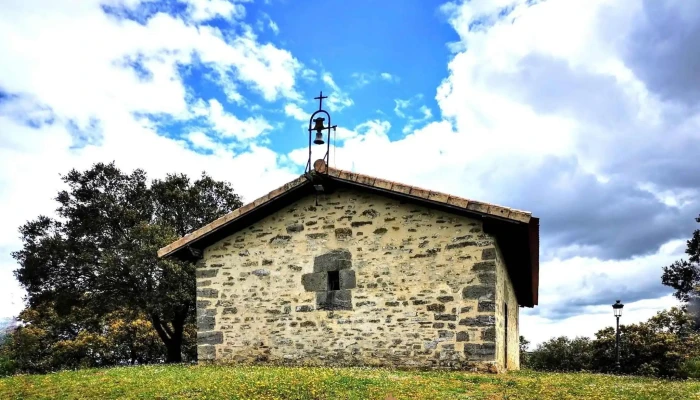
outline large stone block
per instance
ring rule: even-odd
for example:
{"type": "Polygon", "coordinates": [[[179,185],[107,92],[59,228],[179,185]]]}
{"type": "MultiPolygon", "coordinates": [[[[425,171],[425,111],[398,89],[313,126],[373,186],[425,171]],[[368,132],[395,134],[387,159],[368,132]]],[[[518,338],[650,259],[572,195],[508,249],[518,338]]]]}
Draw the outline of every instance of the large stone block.
{"type": "Polygon", "coordinates": [[[356,278],[355,271],[350,269],[347,269],[339,271],[340,289],[352,289],[356,287],[356,278]]]}
{"type": "Polygon", "coordinates": [[[495,303],[492,301],[480,301],[478,304],[477,311],[480,312],[495,312],[495,303]]]}
{"type": "Polygon", "coordinates": [[[336,290],[338,291],[316,292],[317,308],[320,310],[352,310],[352,298],[350,290],[336,290]]]}
{"type": "Polygon", "coordinates": [[[496,273],[490,272],[482,272],[484,273],[479,273],[478,276],[479,280],[482,285],[491,286],[495,285],[496,283],[496,273]]]}
{"type": "Polygon", "coordinates": [[[372,223],[372,221],[355,221],[351,222],[351,227],[360,227],[366,225],[371,225],[372,223]]]}
{"type": "Polygon", "coordinates": [[[286,227],[287,234],[288,233],[293,233],[300,232],[304,230],[304,225],[303,225],[299,223],[294,223],[296,224],[291,224],[286,227]]]}
{"type": "Polygon", "coordinates": [[[469,361],[490,361],[495,359],[495,349],[496,351],[495,343],[485,343],[481,344],[465,343],[464,346],[464,351],[465,355],[469,361]]]}
{"type": "Polygon", "coordinates": [[[469,341],[469,336],[468,332],[464,331],[458,331],[456,335],[456,341],[461,342],[469,341]]]}
{"type": "Polygon", "coordinates": [[[216,315],[217,311],[217,309],[207,309],[199,308],[196,313],[197,317],[205,316],[209,316],[212,317],[216,315]]]}
{"type": "Polygon", "coordinates": [[[478,262],[473,265],[472,270],[472,271],[477,272],[494,272],[495,274],[496,269],[496,265],[495,261],[481,261],[483,262],[478,262]]]}
{"type": "Polygon", "coordinates": [[[465,326],[484,327],[495,326],[495,317],[487,315],[481,315],[474,318],[465,318],[459,321],[459,325],[465,326]]]}
{"type": "Polygon", "coordinates": [[[215,359],[216,355],[215,346],[209,345],[200,345],[198,346],[197,347],[197,357],[198,361],[210,361],[215,359]]]}
{"type": "Polygon", "coordinates": [[[223,332],[219,331],[211,331],[201,332],[201,331],[197,333],[197,341],[198,345],[209,344],[219,344],[223,343],[223,332]]]}
{"type": "Polygon", "coordinates": [[[463,248],[475,246],[477,245],[477,243],[472,241],[468,241],[464,242],[457,243],[451,244],[449,244],[445,246],[446,250],[449,250],[463,248]]]}
{"type": "Polygon", "coordinates": [[[314,272],[319,272],[336,271],[344,269],[348,269],[352,267],[352,256],[349,250],[345,249],[337,249],[315,257],[314,262],[314,272]]]}
{"type": "Polygon", "coordinates": [[[335,233],[336,239],[341,240],[347,239],[352,237],[352,229],[348,228],[335,228],[335,233]]]}
{"type": "Polygon", "coordinates": [[[215,317],[213,316],[209,316],[205,315],[197,318],[197,327],[199,331],[210,331],[214,329],[215,323],[215,317]]]}
{"type": "Polygon", "coordinates": [[[487,248],[482,250],[481,260],[492,260],[496,259],[496,252],[495,248],[487,248]]]}
{"type": "Polygon", "coordinates": [[[198,300],[196,303],[196,308],[199,309],[203,309],[208,307],[211,305],[211,301],[205,300],[198,300]]]}
{"type": "Polygon", "coordinates": [[[429,304],[427,307],[427,311],[436,312],[444,312],[445,310],[445,305],[443,304],[436,303],[434,304],[429,304]]]}
{"type": "Polygon", "coordinates": [[[197,269],[196,272],[196,278],[207,278],[216,277],[218,273],[219,269],[197,269]]]}
{"type": "Polygon", "coordinates": [[[196,294],[197,298],[218,298],[219,292],[217,289],[209,288],[204,288],[200,289],[197,289],[196,294]]]}
{"type": "Polygon", "coordinates": [[[272,245],[283,245],[289,243],[291,239],[291,236],[287,235],[279,235],[279,234],[271,238],[269,243],[272,245]]]}
{"type": "Polygon", "coordinates": [[[494,342],[496,337],[496,328],[493,326],[482,330],[481,335],[481,340],[485,342],[494,342]]]}
{"type": "Polygon", "coordinates": [[[493,301],[495,297],[495,287],[491,285],[488,286],[481,285],[477,286],[468,286],[463,289],[462,294],[464,299],[476,299],[480,301],[493,301]]]}
{"type": "Polygon", "coordinates": [[[302,274],[302,284],[305,290],[313,292],[324,291],[328,290],[328,274],[325,272],[317,272],[313,273],[302,274]]]}
{"type": "Polygon", "coordinates": [[[444,321],[455,321],[457,320],[457,316],[452,314],[435,314],[435,320],[444,321]]]}

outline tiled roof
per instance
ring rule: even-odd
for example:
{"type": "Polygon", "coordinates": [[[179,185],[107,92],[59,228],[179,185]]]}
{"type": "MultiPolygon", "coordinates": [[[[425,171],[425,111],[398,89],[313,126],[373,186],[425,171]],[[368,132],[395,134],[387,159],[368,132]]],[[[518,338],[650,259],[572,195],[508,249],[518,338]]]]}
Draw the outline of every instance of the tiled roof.
{"type": "MultiPolygon", "coordinates": [[[[326,166],[324,160],[317,160],[314,164],[314,170],[318,173],[324,173],[336,180],[356,183],[361,185],[420,199],[466,209],[481,214],[494,216],[523,223],[528,223],[532,217],[530,212],[523,211],[488,203],[476,201],[464,198],[391,181],[326,166]]],[[[205,235],[251,212],[261,206],[270,202],[291,190],[308,182],[306,175],[302,175],[286,184],[239,208],[188,234],[158,251],[158,257],[165,257],[190,244],[205,235]]]]}

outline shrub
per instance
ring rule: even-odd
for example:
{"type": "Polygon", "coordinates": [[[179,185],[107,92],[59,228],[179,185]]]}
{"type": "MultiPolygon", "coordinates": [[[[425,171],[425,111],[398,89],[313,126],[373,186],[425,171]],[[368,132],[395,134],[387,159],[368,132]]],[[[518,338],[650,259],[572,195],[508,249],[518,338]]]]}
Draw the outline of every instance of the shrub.
{"type": "Polygon", "coordinates": [[[691,358],[685,361],[681,366],[681,371],[684,376],[688,378],[695,379],[700,379],[700,357],[694,357],[696,358],[691,358]]]}
{"type": "Polygon", "coordinates": [[[528,354],[526,361],[526,366],[535,370],[546,371],[576,371],[589,370],[591,365],[591,339],[584,337],[579,337],[572,339],[565,337],[557,337],[538,345],[535,350],[528,354]]]}

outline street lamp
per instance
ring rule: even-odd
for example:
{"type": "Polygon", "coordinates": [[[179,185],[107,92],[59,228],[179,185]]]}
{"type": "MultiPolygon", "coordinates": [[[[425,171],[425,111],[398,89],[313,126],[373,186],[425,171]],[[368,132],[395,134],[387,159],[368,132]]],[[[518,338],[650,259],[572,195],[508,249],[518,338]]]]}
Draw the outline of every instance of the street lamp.
{"type": "Polygon", "coordinates": [[[618,299],[615,304],[612,305],[615,318],[616,316],[616,368],[619,373],[620,370],[620,339],[619,320],[622,313],[622,310],[624,306],[618,299]]]}

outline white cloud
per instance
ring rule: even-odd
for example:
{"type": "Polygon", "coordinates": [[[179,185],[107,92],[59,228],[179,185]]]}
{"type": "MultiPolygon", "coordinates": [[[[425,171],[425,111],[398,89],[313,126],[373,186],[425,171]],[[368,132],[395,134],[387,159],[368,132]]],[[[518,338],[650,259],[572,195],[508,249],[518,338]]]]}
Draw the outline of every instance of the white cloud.
{"type": "Polygon", "coordinates": [[[203,132],[199,131],[194,131],[187,134],[187,138],[196,148],[215,151],[216,150],[222,150],[222,146],[218,143],[213,140],[203,132]]]}
{"type": "MultiPolygon", "coordinates": [[[[526,312],[521,323],[525,333],[544,327],[540,337],[557,333],[574,336],[582,332],[594,333],[602,324],[591,307],[612,302],[606,298],[620,296],[623,302],[639,305],[640,311],[628,315],[626,321],[644,319],[672,303],[660,281],[663,266],[684,255],[673,240],[686,240],[694,227],[700,183],[691,160],[700,148],[700,114],[696,108],[682,105],[689,98],[677,92],[684,81],[689,91],[697,89],[697,81],[683,80],[662,95],[678,95],[680,100],[662,97],[646,82],[661,85],[675,75],[664,71],[662,80],[643,80],[627,53],[629,42],[675,49],[679,46],[658,35],[659,27],[644,23],[675,6],[645,12],[656,3],[552,0],[529,4],[525,1],[474,1],[451,4],[443,8],[461,40],[450,47],[455,51],[448,67],[449,73],[436,91],[441,119],[411,131],[401,140],[388,139],[388,122],[364,133],[357,129],[336,149],[338,167],[530,211],[542,218],[542,264],[539,311],[526,312]],[[582,304],[585,294],[591,295],[590,306],[569,309],[580,316],[567,319],[560,305],[572,299],[582,304]],[[653,32],[642,36],[640,28],[653,32]]],[[[649,61],[655,67],[646,73],[678,69],[663,57],[649,61]]],[[[667,18],[670,24],[698,25],[697,14],[684,13],[684,18],[667,18]]],[[[394,111],[400,117],[409,118],[409,101],[399,98],[394,111]]],[[[417,109],[420,117],[429,116],[428,111],[417,109]]],[[[290,154],[304,159],[302,152],[290,154]]]]}
{"type": "Polygon", "coordinates": [[[286,115],[300,121],[306,121],[310,118],[310,114],[303,111],[303,109],[296,104],[292,103],[287,103],[284,108],[284,111],[286,115]]]}
{"type": "Polygon", "coordinates": [[[423,97],[421,93],[408,99],[394,99],[395,104],[394,111],[396,115],[407,120],[406,124],[402,130],[405,135],[413,131],[417,125],[425,123],[431,120],[433,116],[431,109],[424,104],[417,106],[417,103],[421,101],[423,97]],[[416,109],[408,114],[411,108],[416,109]],[[418,112],[418,116],[414,115],[418,112]]]}
{"type": "Polygon", "coordinates": [[[209,110],[208,118],[214,129],[223,137],[233,137],[239,140],[253,139],[264,134],[273,128],[263,117],[251,117],[241,120],[234,115],[225,111],[222,104],[217,99],[209,99],[209,110]]]}
{"type": "Polygon", "coordinates": [[[381,79],[382,79],[389,82],[399,82],[400,80],[400,78],[396,76],[386,72],[384,72],[380,74],[381,79]]]}
{"type": "MultiPolygon", "coordinates": [[[[17,227],[41,214],[52,215],[56,206],[53,198],[63,186],[58,175],[73,169],[87,169],[94,163],[115,161],[122,170],[145,169],[151,178],[162,177],[169,172],[182,172],[197,177],[203,169],[215,178],[232,182],[236,191],[249,201],[296,176],[278,163],[278,154],[255,142],[272,128],[262,117],[238,118],[215,99],[194,102],[179,73],[178,66],[191,67],[196,53],[199,61],[225,76],[237,85],[247,85],[265,100],[296,99],[295,80],[301,65],[290,53],[271,44],[260,44],[250,31],[240,36],[225,35],[218,29],[193,23],[216,15],[237,19],[241,12],[231,11],[219,2],[193,2],[196,11],[192,19],[185,20],[166,14],[156,14],[144,24],[105,15],[98,1],[34,1],[7,3],[0,14],[0,58],[13,63],[0,63],[0,87],[8,94],[0,106],[0,218],[3,222],[0,232],[0,293],[18,293],[11,271],[16,268],[8,253],[19,248],[17,227]],[[157,124],[134,113],[152,113],[183,121],[200,116],[212,127],[212,131],[191,132],[180,139],[172,139],[161,135],[157,124]],[[224,137],[245,140],[246,146],[234,154],[229,146],[216,144],[210,135],[213,131],[224,137]],[[212,150],[213,154],[206,155],[190,150],[185,141],[197,148],[212,150]],[[125,63],[138,65],[145,76],[141,76],[125,63]],[[242,175],[231,171],[247,171],[242,175]]],[[[0,316],[15,315],[22,303],[16,301],[15,307],[3,307],[0,316]]],[[[132,1],[125,6],[133,7],[138,2],[132,1]]]]}
{"type": "Polygon", "coordinates": [[[340,89],[333,79],[331,74],[325,71],[322,76],[323,81],[331,90],[330,94],[326,95],[330,97],[325,100],[329,111],[340,111],[345,108],[353,105],[354,103],[347,93],[340,89]]]}
{"type": "Polygon", "coordinates": [[[372,74],[365,73],[361,73],[355,72],[357,73],[352,73],[351,76],[352,77],[354,81],[354,85],[359,88],[368,85],[372,81],[374,77],[372,74]]]}
{"type": "Polygon", "coordinates": [[[226,19],[239,19],[245,17],[245,7],[237,2],[245,2],[247,1],[235,0],[185,0],[185,3],[187,3],[190,16],[194,21],[199,22],[210,20],[214,18],[219,17],[226,19]]]}
{"type": "Polygon", "coordinates": [[[268,14],[264,12],[260,14],[260,18],[256,22],[256,26],[259,31],[263,31],[266,27],[276,35],[280,34],[279,33],[279,29],[278,25],[274,22],[268,14]]]}
{"type": "Polygon", "coordinates": [[[268,26],[275,35],[278,35],[279,33],[279,28],[277,24],[272,20],[270,19],[268,22],[268,26]]]}
{"type": "Polygon", "coordinates": [[[301,77],[305,80],[311,82],[315,82],[318,74],[313,70],[308,68],[304,68],[301,72],[301,77]]]}
{"type": "Polygon", "coordinates": [[[350,74],[353,81],[352,87],[357,88],[362,88],[379,79],[389,82],[393,82],[396,83],[400,81],[399,77],[386,72],[378,74],[374,72],[357,72],[350,74]]]}
{"type": "Polygon", "coordinates": [[[411,103],[411,101],[409,100],[395,99],[395,106],[394,110],[397,116],[404,118],[406,117],[405,113],[402,111],[409,107],[411,103]]]}

